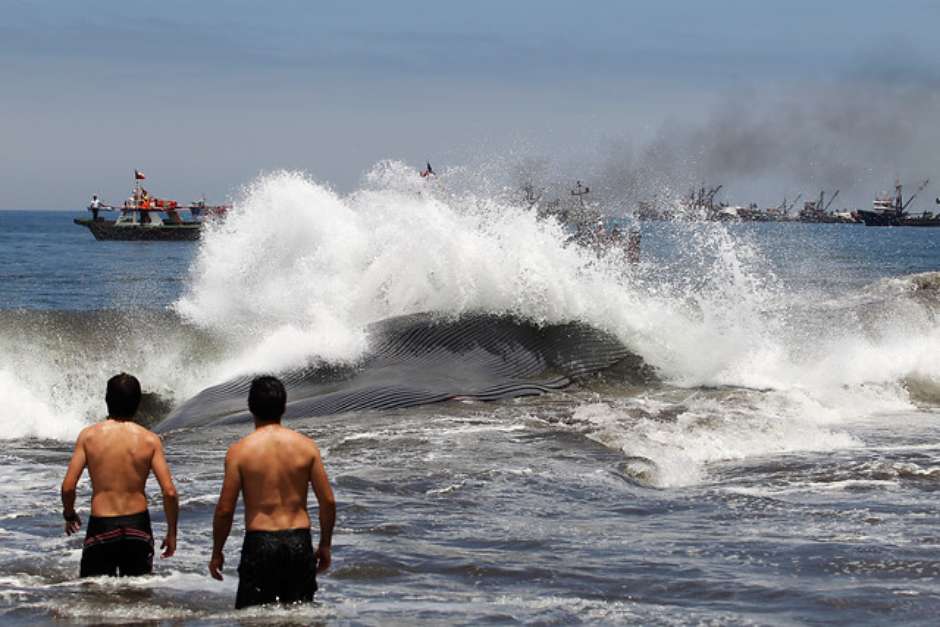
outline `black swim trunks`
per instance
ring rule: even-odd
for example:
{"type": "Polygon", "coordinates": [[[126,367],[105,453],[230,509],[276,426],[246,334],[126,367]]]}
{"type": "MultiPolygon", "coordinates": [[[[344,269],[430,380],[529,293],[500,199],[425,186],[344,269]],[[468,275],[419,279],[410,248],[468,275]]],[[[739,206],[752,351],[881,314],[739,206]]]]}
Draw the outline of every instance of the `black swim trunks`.
{"type": "Polygon", "coordinates": [[[145,511],[137,514],[109,517],[101,517],[91,516],[89,519],[80,568],[80,577],[89,577],[105,575],[114,576],[136,576],[150,574],[152,570],[154,547],[149,512],[145,511]]]}
{"type": "Polygon", "coordinates": [[[240,579],[236,597],[236,609],[278,601],[282,603],[311,602],[317,589],[316,576],[316,557],[312,546],[310,528],[275,531],[249,531],[245,534],[238,571],[240,579]]]}

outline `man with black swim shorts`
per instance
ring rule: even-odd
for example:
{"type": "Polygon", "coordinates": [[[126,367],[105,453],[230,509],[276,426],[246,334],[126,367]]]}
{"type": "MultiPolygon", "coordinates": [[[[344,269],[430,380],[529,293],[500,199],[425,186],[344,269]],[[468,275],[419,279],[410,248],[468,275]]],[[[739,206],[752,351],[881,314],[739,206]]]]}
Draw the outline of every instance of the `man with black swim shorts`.
{"type": "Polygon", "coordinates": [[[327,571],[331,562],[331,542],[336,510],[334,498],[318,447],[313,440],[280,424],[286,405],[286,392],[281,382],[275,377],[256,377],[250,388],[248,406],[254,418],[254,431],[231,446],[226,455],[223,483],[213,522],[213,550],[208,570],[215,579],[222,580],[223,548],[231,529],[239,493],[243,493],[246,531],[238,570],[239,580],[235,608],[274,602],[289,603],[311,601],[317,588],[316,573],[327,571]],[[320,541],[315,552],[312,546],[309,515],[307,509],[308,485],[312,486],[319,505],[320,541]]]}
{"type": "Polygon", "coordinates": [[[107,575],[134,576],[151,574],[154,546],[145,488],[151,470],[161,487],[168,530],[162,544],[163,558],[173,556],[176,546],[178,511],[178,498],[159,437],[132,421],[139,405],[141,394],[140,384],[134,376],[123,373],[111,378],[107,383],[106,402],[109,414],[107,420],[86,428],[79,435],[61,489],[66,534],[71,535],[80,529],[81,521],[75,510],[76,488],[79,478],[87,466],[92,485],[92,504],[80,566],[80,577],[107,575]]]}

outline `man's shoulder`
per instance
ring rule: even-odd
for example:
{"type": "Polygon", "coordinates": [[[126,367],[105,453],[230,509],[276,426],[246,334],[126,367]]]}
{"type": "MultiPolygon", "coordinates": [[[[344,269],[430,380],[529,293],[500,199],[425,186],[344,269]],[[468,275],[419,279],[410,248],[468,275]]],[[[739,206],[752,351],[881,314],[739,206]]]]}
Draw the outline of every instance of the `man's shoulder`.
{"type": "Polygon", "coordinates": [[[313,450],[317,450],[316,442],[310,437],[298,431],[289,428],[285,428],[286,433],[285,435],[288,440],[293,444],[300,447],[305,447],[313,450]]]}
{"type": "Polygon", "coordinates": [[[160,436],[144,426],[129,420],[120,422],[120,428],[126,433],[130,433],[137,437],[141,438],[146,443],[157,446],[161,445],[161,440],[160,436]]]}
{"type": "Polygon", "coordinates": [[[251,437],[254,433],[249,433],[231,444],[229,446],[226,452],[226,459],[231,460],[236,458],[240,455],[242,450],[251,442],[251,437]]]}
{"type": "Polygon", "coordinates": [[[308,436],[298,432],[294,432],[296,435],[297,448],[307,460],[311,464],[316,463],[320,456],[320,450],[315,440],[308,436]]]}
{"type": "Polygon", "coordinates": [[[79,433],[77,439],[78,442],[82,442],[102,431],[105,426],[105,422],[98,422],[84,427],[79,433]]]}
{"type": "Polygon", "coordinates": [[[161,437],[157,434],[151,431],[145,427],[138,425],[143,437],[146,441],[154,446],[154,448],[162,448],[162,441],[161,437]]]}
{"type": "Polygon", "coordinates": [[[318,450],[316,444],[313,439],[295,430],[285,427],[272,431],[253,431],[239,440],[230,447],[229,451],[246,451],[273,441],[277,442],[279,446],[287,446],[291,450],[309,450],[313,452],[318,450]]]}

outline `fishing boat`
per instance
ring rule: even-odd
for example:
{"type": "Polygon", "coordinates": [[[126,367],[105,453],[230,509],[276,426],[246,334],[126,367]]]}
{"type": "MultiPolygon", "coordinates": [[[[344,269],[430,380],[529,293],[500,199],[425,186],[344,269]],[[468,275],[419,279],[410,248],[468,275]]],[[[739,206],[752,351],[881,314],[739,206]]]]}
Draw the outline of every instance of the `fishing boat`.
{"type": "Polygon", "coordinates": [[[907,209],[915,198],[928,184],[930,180],[925,180],[910,198],[904,201],[901,182],[896,182],[894,196],[882,196],[876,197],[870,210],[859,209],[857,213],[866,226],[903,226],[940,227],[940,216],[927,211],[917,214],[909,213],[907,209]]]}
{"type": "Polygon", "coordinates": [[[102,203],[94,195],[92,203],[88,208],[93,217],[73,219],[75,224],[88,228],[97,240],[143,241],[190,241],[199,239],[202,228],[207,220],[224,216],[229,207],[225,205],[208,205],[204,199],[181,206],[177,201],[153,197],[141,186],[140,181],[146,178],[142,172],[134,170],[134,188],[131,195],[119,208],[102,203]],[[100,212],[119,211],[117,219],[106,219],[100,212]]]}
{"type": "Polygon", "coordinates": [[[847,223],[849,224],[860,223],[853,212],[846,211],[838,212],[831,212],[828,210],[839,194],[839,189],[835,191],[826,203],[826,191],[822,189],[817,200],[811,200],[804,202],[803,209],[799,212],[798,221],[806,223],[821,223],[828,224],[847,223]]]}

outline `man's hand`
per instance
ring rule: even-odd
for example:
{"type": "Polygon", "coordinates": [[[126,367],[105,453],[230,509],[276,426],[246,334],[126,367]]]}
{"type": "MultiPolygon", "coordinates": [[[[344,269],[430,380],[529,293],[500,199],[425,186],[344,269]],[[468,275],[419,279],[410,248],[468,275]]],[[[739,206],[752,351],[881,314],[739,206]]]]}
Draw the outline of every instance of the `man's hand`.
{"type": "Polygon", "coordinates": [[[76,442],[75,449],[61,487],[62,510],[65,521],[65,533],[70,536],[81,528],[81,521],[75,510],[76,489],[78,481],[85,468],[86,460],[84,445],[84,440],[89,428],[82,430],[76,442]]]}
{"type": "Polygon", "coordinates": [[[331,551],[330,547],[319,546],[315,554],[317,561],[317,572],[322,573],[329,569],[331,562],[331,551]]]}
{"type": "Polygon", "coordinates": [[[64,515],[65,519],[65,533],[69,536],[75,533],[80,530],[81,526],[81,520],[76,512],[72,512],[72,514],[68,515],[64,515]]]}
{"type": "Polygon", "coordinates": [[[176,546],[176,535],[168,533],[165,537],[161,545],[161,549],[164,549],[161,557],[165,559],[170,557],[175,554],[176,546]]]}
{"type": "Polygon", "coordinates": [[[218,580],[223,580],[223,576],[221,570],[224,564],[224,554],[220,553],[214,553],[211,558],[209,564],[209,570],[212,577],[218,580]]]}

